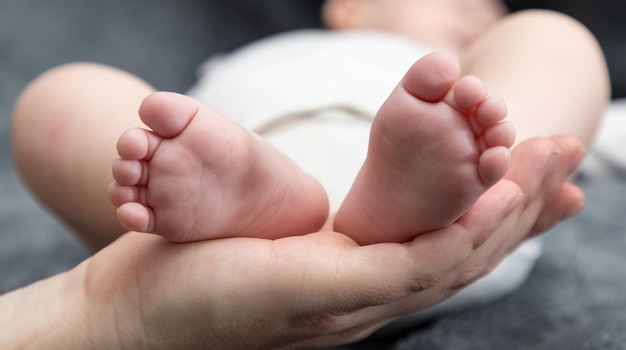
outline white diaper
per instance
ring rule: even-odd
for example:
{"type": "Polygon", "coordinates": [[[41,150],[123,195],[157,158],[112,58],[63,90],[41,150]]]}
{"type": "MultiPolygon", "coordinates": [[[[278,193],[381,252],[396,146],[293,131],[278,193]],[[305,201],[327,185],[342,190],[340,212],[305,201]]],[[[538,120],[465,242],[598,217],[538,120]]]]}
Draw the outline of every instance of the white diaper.
{"type": "Polygon", "coordinates": [[[317,30],[308,30],[279,35],[248,46],[228,56],[208,62],[207,72],[192,90],[190,94],[250,130],[256,131],[292,158],[306,171],[318,179],[329,193],[332,208],[338,208],[365,158],[371,121],[376,112],[412,63],[430,51],[405,39],[378,32],[332,32],[317,30]]]}
{"type": "MultiPolygon", "coordinates": [[[[306,171],[316,177],[328,192],[332,208],[338,208],[365,158],[371,121],[378,109],[411,65],[431,50],[402,37],[380,32],[332,32],[320,30],[307,30],[278,35],[247,46],[231,54],[208,62],[198,83],[189,91],[191,95],[247,128],[257,132],[289,156],[306,171]]],[[[413,323],[443,312],[493,300],[517,289],[526,278],[541,251],[541,243],[537,240],[525,244],[489,275],[466,289],[450,300],[432,308],[400,320],[399,324],[413,323]]]]}

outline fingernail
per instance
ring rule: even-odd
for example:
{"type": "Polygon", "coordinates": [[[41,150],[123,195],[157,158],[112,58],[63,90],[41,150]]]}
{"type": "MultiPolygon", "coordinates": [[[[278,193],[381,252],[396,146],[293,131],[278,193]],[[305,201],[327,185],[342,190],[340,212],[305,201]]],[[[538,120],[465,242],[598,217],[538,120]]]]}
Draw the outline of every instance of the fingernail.
{"type": "Polygon", "coordinates": [[[524,200],[526,196],[521,190],[517,193],[517,194],[509,204],[509,209],[508,207],[507,215],[511,214],[511,213],[517,209],[524,200]]]}
{"type": "Polygon", "coordinates": [[[575,156],[572,157],[568,166],[568,175],[571,175],[576,172],[581,163],[587,154],[587,151],[585,147],[581,147],[575,156]]]}
{"type": "Polygon", "coordinates": [[[565,212],[564,215],[564,219],[570,218],[578,214],[584,209],[585,205],[585,201],[584,200],[582,201],[578,201],[570,206],[565,212]]]}

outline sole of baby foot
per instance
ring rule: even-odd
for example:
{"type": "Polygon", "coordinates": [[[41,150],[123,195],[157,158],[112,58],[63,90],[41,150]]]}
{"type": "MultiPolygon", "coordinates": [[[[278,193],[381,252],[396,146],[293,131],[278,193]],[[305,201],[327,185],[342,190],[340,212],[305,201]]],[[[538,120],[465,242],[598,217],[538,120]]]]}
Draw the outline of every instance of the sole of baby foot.
{"type": "Polygon", "coordinates": [[[511,123],[505,122],[506,106],[499,97],[489,97],[482,81],[474,77],[460,77],[460,65],[454,56],[434,52],[414,64],[378,112],[372,126],[368,155],[350,191],[335,217],[334,228],[362,244],[409,241],[421,233],[449,225],[462,216],[485,191],[505,175],[510,159],[509,147],[513,144],[515,131],[511,123]]]}
{"type": "Polygon", "coordinates": [[[109,189],[109,197],[116,206],[121,223],[130,230],[159,234],[172,241],[180,242],[239,236],[266,238],[270,239],[313,232],[322,227],[328,215],[328,201],[321,185],[280,152],[256,135],[189,97],[177,94],[161,92],[152,95],[145,99],[140,109],[140,118],[152,130],[132,129],[123,134],[118,141],[119,159],[113,165],[114,182],[109,189]]]}

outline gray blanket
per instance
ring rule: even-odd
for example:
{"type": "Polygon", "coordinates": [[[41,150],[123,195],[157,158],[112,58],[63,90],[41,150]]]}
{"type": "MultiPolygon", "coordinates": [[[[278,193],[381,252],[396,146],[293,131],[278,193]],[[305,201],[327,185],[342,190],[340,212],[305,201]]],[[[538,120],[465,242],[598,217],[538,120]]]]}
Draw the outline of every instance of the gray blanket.
{"type": "MultiPolygon", "coordinates": [[[[0,294],[71,268],[91,254],[68,231],[37,204],[20,184],[10,159],[9,118],[12,104],[21,89],[40,72],[64,62],[86,60],[114,65],[142,76],[159,89],[184,91],[195,81],[194,70],[205,59],[215,53],[229,50],[252,40],[279,31],[319,25],[316,14],[317,1],[180,0],[176,1],[122,0],[0,0],[0,276],[0,294]]],[[[562,224],[547,236],[545,252],[527,282],[515,293],[493,303],[443,316],[426,323],[399,330],[395,333],[373,338],[344,349],[626,349],[626,179],[583,179],[579,181],[588,194],[588,208],[579,216],[562,224]]]]}

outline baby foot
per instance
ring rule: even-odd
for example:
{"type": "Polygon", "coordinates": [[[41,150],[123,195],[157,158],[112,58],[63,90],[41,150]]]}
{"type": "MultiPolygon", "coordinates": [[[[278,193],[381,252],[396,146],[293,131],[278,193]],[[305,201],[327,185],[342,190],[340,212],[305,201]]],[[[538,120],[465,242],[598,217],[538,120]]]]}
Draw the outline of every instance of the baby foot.
{"type": "Polygon", "coordinates": [[[351,237],[361,244],[408,241],[421,233],[449,225],[462,216],[485,191],[503,177],[507,170],[515,132],[512,124],[503,121],[506,115],[506,107],[500,98],[488,96],[483,83],[476,77],[460,77],[460,67],[456,58],[436,52],[416,62],[380,109],[372,125],[368,155],[350,191],[335,217],[334,229],[351,237]]]}
{"type": "Polygon", "coordinates": [[[188,97],[172,93],[155,93],[144,100],[139,113],[144,123],[154,131],[130,129],[121,136],[117,145],[120,158],[113,165],[114,182],[109,188],[109,197],[118,208],[118,218],[128,230],[156,233],[172,241],[183,242],[237,236],[272,238],[309,233],[318,230],[324,223],[328,214],[328,202],[324,191],[316,180],[304,173],[284,155],[257,136],[188,97]]]}

